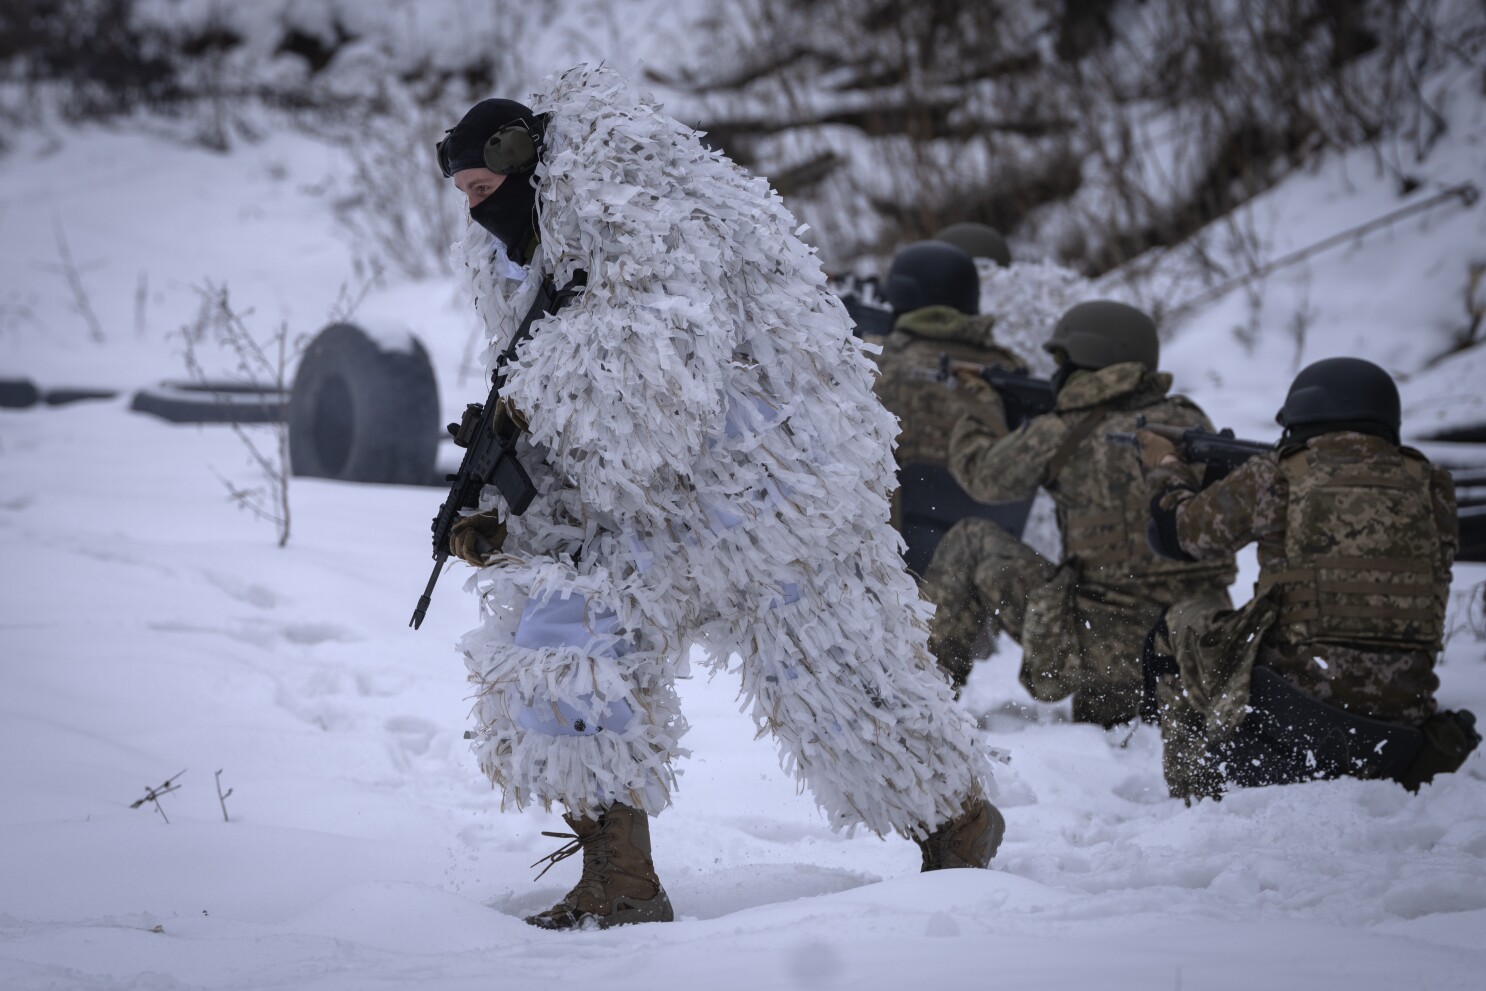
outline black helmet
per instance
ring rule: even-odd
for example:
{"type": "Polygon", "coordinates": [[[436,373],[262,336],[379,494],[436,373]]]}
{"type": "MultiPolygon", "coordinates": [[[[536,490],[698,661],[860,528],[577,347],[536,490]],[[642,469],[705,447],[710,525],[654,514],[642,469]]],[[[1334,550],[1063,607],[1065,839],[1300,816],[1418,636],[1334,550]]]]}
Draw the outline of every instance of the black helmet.
{"type": "Polygon", "coordinates": [[[1314,424],[1374,424],[1386,427],[1395,441],[1401,424],[1401,404],[1396,384],[1384,369],[1366,360],[1349,357],[1336,357],[1315,362],[1300,371],[1292,382],[1284,404],[1276,414],[1276,422],[1287,429],[1314,424]]]}
{"type": "Polygon", "coordinates": [[[944,304],[971,316],[979,312],[979,276],[973,260],[966,252],[946,242],[931,240],[914,243],[901,249],[894,257],[882,293],[896,315],[929,306],[944,304]]]}
{"type": "Polygon", "coordinates": [[[987,259],[1004,268],[1012,263],[1010,251],[1005,239],[998,231],[984,224],[969,222],[962,222],[947,226],[933,235],[933,239],[952,244],[976,259],[987,259]]]}
{"type": "Polygon", "coordinates": [[[1044,349],[1050,352],[1062,351],[1070,364],[1079,368],[1093,370],[1124,362],[1138,361],[1148,370],[1155,371],[1159,361],[1159,343],[1155,324],[1151,317],[1136,307],[1112,300],[1096,300],[1077,304],[1061,315],[1044,349]]]}

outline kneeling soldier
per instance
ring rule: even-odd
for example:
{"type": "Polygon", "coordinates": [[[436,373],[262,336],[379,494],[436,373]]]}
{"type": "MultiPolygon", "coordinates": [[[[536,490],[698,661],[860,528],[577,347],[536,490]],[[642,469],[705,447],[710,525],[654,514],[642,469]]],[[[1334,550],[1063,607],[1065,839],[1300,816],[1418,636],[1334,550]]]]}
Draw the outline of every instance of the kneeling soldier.
{"type": "Polygon", "coordinates": [[[1177,604],[1151,632],[1145,657],[1152,717],[1160,714],[1167,784],[1176,798],[1219,794],[1226,784],[1259,785],[1341,776],[1393,778],[1414,789],[1437,773],[1457,769],[1478,741],[1470,713],[1437,713],[1434,662],[1441,645],[1457,532],[1455,499],[1449,474],[1399,442],[1400,402],[1395,383],[1383,369],[1361,359],[1333,357],[1301,370],[1276,418],[1286,430],[1275,452],[1254,457],[1207,489],[1170,441],[1148,430],[1137,433],[1152,498],[1150,536],[1154,550],[1176,561],[1223,559],[1256,541],[1260,572],[1253,600],[1238,611],[1199,598],[1177,604]]]}
{"type": "Polygon", "coordinates": [[[899,488],[893,500],[893,521],[905,540],[905,560],[915,576],[922,577],[943,534],[963,516],[977,516],[1019,526],[1027,506],[993,508],[975,502],[960,488],[946,467],[949,432],[962,413],[972,408],[1004,434],[1006,412],[996,392],[968,393],[938,379],[945,358],[1026,375],[1026,362],[994,340],[995,316],[979,314],[979,279],[974,259],[948,242],[924,241],[904,247],[894,258],[883,291],[894,315],[891,333],[883,340],[875,391],[884,406],[899,418],[901,428],[895,453],[898,464],[899,488]]]}
{"type": "MultiPolygon", "coordinates": [[[[1111,300],[1079,303],[1062,315],[1045,347],[1057,361],[1054,408],[1003,436],[1005,426],[970,407],[954,427],[949,444],[950,471],[973,498],[988,502],[1027,499],[1043,487],[1055,502],[1063,543],[1060,562],[1048,561],[1014,536],[987,520],[965,518],[945,536],[928,570],[923,591],[937,607],[931,626],[931,650],[956,683],[962,685],[972,666],[976,641],[987,621],[1023,646],[1022,683],[1039,700],[1056,701],[1071,694],[1074,720],[1111,726],[1136,718],[1141,682],[1138,645],[1166,606],[1196,593],[1224,597],[1235,573],[1231,554],[1200,562],[1167,560],[1154,555],[1145,539],[1146,506],[1137,451],[1105,442],[1106,432],[1132,430],[1138,421],[1211,430],[1207,416],[1187,398],[1169,394],[1172,376],[1158,371],[1159,345],[1154,321],[1139,309],[1111,300]]],[[[972,375],[962,380],[967,395],[994,399],[991,387],[972,375]]]]}

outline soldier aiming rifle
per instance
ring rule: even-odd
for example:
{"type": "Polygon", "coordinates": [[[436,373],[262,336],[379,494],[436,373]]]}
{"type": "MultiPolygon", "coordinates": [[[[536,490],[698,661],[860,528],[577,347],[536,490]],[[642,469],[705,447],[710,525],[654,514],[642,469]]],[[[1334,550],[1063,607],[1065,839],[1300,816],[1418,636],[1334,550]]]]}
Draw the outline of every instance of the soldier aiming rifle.
{"type": "MultiPolygon", "coordinates": [[[[1147,423],[1143,416],[1136,419],[1136,431],[1146,430],[1171,442],[1186,463],[1206,465],[1203,481],[1204,486],[1212,484],[1230,473],[1252,457],[1275,451],[1275,445],[1265,442],[1237,439],[1230,428],[1225,428],[1213,434],[1195,427],[1185,428],[1162,424],[1147,423]]],[[[1137,432],[1108,432],[1105,438],[1109,443],[1129,447],[1139,451],[1141,446],[1137,432]]]]}
{"type": "Polygon", "coordinates": [[[1005,634],[1024,648],[1021,681],[1035,699],[1051,702],[1071,696],[1074,720],[1110,726],[1136,718],[1142,675],[1133,649],[1165,607],[1200,590],[1222,597],[1233,577],[1232,560],[1172,562],[1156,557],[1145,541],[1146,500],[1140,496],[1141,470],[1136,452],[1104,442],[1103,433],[1132,430],[1139,421],[1211,432],[1213,426],[1190,399],[1171,393],[1172,376],[1158,370],[1159,344],[1154,321],[1140,310],[1112,300],[1081,302],[1062,315],[1045,345],[1058,367],[1048,382],[943,361],[944,372],[954,375],[968,411],[949,432],[949,469],[973,499],[991,502],[1030,498],[1041,488],[1056,505],[1062,546],[1058,558],[1049,560],[992,522],[964,518],[943,538],[926,575],[924,593],[937,607],[931,626],[931,647],[958,686],[969,676],[984,629],[1005,634]],[[1049,407],[1008,434],[994,407],[1006,405],[994,386],[1020,389],[1049,407]]]}
{"type": "Polygon", "coordinates": [[[1459,536],[1454,493],[1449,474],[1400,441],[1401,412],[1398,388],[1385,370],[1362,359],[1342,357],[1318,361],[1299,372],[1275,418],[1285,432],[1274,448],[1255,452],[1219,481],[1203,485],[1192,446],[1146,426],[1135,434],[1150,500],[1149,539],[1154,551],[1177,562],[1224,559],[1253,542],[1260,567],[1254,597],[1240,609],[1198,595],[1173,605],[1148,633],[1143,661],[1146,689],[1143,715],[1160,723],[1165,774],[1171,795],[1188,799],[1220,794],[1229,787],[1279,784],[1342,776],[1393,779],[1411,789],[1458,768],[1481,741],[1470,712],[1440,709],[1434,668],[1445,634],[1446,603],[1459,536]]]}
{"type": "Polygon", "coordinates": [[[1053,411],[1056,401],[1056,394],[1051,380],[1037,378],[1025,373],[1010,371],[998,365],[985,365],[963,360],[954,359],[946,352],[940,352],[937,381],[947,382],[957,374],[967,373],[990,385],[1000,396],[1008,428],[1012,430],[1035,417],[1053,411]]]}

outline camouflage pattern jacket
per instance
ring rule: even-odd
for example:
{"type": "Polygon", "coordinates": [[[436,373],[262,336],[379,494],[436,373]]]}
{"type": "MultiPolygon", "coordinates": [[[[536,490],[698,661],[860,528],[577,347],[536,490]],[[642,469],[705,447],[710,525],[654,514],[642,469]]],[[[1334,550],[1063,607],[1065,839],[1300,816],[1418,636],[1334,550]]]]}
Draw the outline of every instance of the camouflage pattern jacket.
{"type": "Polygon", "coordinates": [[[940,356],[994,366],[1018,373],[1027,373],[1025,361],[993,341],[994,316],[967,316],[948,306],[930,306],[901,315],[889,337],[877,339],[884,351],[876,357],[880,373],[874,388],[883,405],[901,420],[896,453],[898,464],[922,463],[943,467],[947,462],[949,432],[961,415],[969,411],[1005,430],[1004,410],[997,394],[974,393],[961,387],[958,379],[939,380],[940,356]]]}
{"type": "Polygon", "coordinates": [[[1341,431],[1253,459],[1207,489],[1198,492],[1195,473],[1186,467],[1151,473],[1163,512],[1172,512],[1181,549],[1195,559],[1223,557],[1254,541],[1261,570],[1255,592],[1278,605],[1278,619],[1266,634],[1260,660],[1315,697],[1376,718],[1417,724],[1434,713],[1433,659],[1443,635],[1445,608],[1459,530],[1451,477],[1418,452],[1366,434],[1341,431]]]}
{"type": "MultiPolygon", "coordinates": [[[[1081,570],[1081,581],[1127,590],[1140,598],[1166,603],[1185,596],[1194,584],[1224,590],[1236,574],[1231,555],[1217,555],[1200,562],[1179,562],[1159,557],[1150,549],[1146,536],[1148,503],[1137,453],[1131,448],[1108,443],[1105,433],[1132,431],[1139,416],[1153,423],[1213,429],[1205,414],[1185,396],[1168,396],[1172,377],[1131,362],[1073,374],[1059,391],[1054,411],[1025,423],[1016,431],[1001,438],[996,425],[969,413],[956,424],[949,442],[951,472],[973,498],[990,503],[1028,498],[1042,486],[1054,499],[1063,540],[1063,561],[1075,560],[1081,570]]],[[[969,388],[990,390],[974,382],[969,388]]]]}

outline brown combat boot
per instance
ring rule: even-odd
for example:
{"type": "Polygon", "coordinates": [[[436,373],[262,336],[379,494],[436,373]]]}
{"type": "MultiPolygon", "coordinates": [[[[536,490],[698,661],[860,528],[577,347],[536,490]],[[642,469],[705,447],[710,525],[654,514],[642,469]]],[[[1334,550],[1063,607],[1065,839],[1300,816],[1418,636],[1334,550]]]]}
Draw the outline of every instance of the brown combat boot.
{"type": "Polygon", "coordinates": [[[918,842],[922,852],[922,871],[956,868],[987,868],[1005,833],[1005,821],[998,809],[986,799],[978,797],[966,803],[964,812],[959,816],[941,825],[918,842]]]}
{"type": "Polygon", "coordinates": [[[648,816],[635,808],[615,803],[595,819],[563,815],[574,834],[545,832],[549,836],[571,839],[570,843],[537,863],[549,861],[546,869],[581,850],[583,857],[582,875],[576,886],[552,908],[524,919],[528,923],[544,929],[563,930],[590,926],[601,928],[639,922],[673,921],[673,909],[652,865],[648,816]]]}

